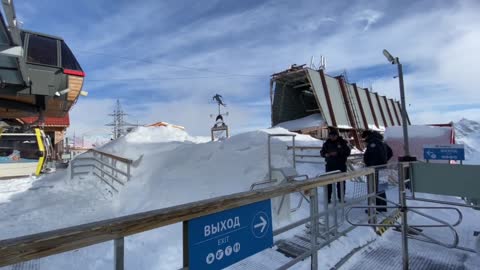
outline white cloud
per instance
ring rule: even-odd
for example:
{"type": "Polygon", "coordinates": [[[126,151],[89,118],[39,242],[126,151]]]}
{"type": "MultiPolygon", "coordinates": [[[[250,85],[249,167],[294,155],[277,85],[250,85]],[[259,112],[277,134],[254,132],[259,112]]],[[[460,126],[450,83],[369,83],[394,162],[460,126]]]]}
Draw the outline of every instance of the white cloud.
{"type": "MultiPolygon", "coordinates": [[[[328,70],[355,69],[388,64],[381,53],[385,47],[404,62],[406,89],[411,120],[415,121],[444,122],[444,117],[456,115],[446,113],[448,106],[480,103],[480,95],[476,95],[476,85],[480,85],[480,60],[475,50],[480,47],[480,23],[477,16],[478,4],[472,1],[466,1],[439,7],[433,10],[416,10],[414,5],[398,16],[392,10],[373,1],[367,5],[352,5],[342,14],[333,3],[324,5],[321,11],[315,8],[319,4],[313,1],[296,8],[275,1],[246,10],[222,16],[206,17],[163,34],[162,22],[166,22],[177,11],[175,7],[168,9],[140,6],[130,12],[123,10],[100,22],[97,29],[87,36],[85,47],[100,50],[108,48],[111,53],[129,58],[149,60],[142,62],[127,61],[113,57],[110,65],[90,71],[89,78],[106,79],[99,83],[87,83],[88,90],[124,89],[134,95],[136,90],[147,90],[175,101],[158,103],[148,102],[144,105],[150,113],[133,111],[150,120],[169,120],[186,126],[196,135],[210,125],[209,119],[204,120],[203,115],[211,114],[209,105],[201,100],[208,100],[212,93],[218,92],[230,99],[250,100],[257,96],[268,97],[269,74],[283,70],[291,64],[308,62],[311,56],[325,55],[328,60],[328,70]],[[121,79],[144,78],[166,78],[169,80],[108,81],[108,78],[121,79]],[[101,36],[105,29],[111,29],[116,23],[120,23],[112,35],[101,36]],[[194,68],[186,69],[168,66],[161,63],[194,68]],[[160,30],[155,31],[151,24],[156,24],[160,30]],[[229,74],[258,76],[228,76],[229,74]],[[155,12],[154,20],[149,16],[155,12]],[[127,38],[136,33],[135,38],[127,38]],[[210,71],[197,71],[196,68],[210,71]]],[[[232,104],[232,125],[240,128],[251,123],[249,118],[253,117],[259,126],[268,125],[270,120],[268,106],[261,107],[259,111],[252,113],[251,107],[244,103],[232,104]]],[[[367,85],[372,84],[376,91],[398,99],[398,81],[391,76],[377,76],[363,80],[367,85]]],[[[81,122],[92,121],[88,119],[77,118],[81,122]]],[[[204,10],[215,6],[213,1],[204,10]]]]}
{"type": "MultiPolygon", "coordinates": [[[[128,115],[125,120],[135,125],[137,123],[146,125],[161,121],[186,127],[187,132],[192,135],[199,135],[208,136],[217,114],[217,106],[213,103],[203,102],[193,99],[186,98],[186,99],[169,102],[146,102],[141,105],[141,109],[134,110],[135,105],[126,105],[125,101],[121,102],[122,108],[128,115]]],[[[105,125],[113,121],[112,117],[107,115],[112,113],[115,107],[116,99],[92,99],[84,98],[77,103],[71,112],[71,122],[75,124],[69,131],[69,135],[72,136],[74,131],[77,135],[85,134],[104,133],[109,129],[105,125]]],[[[241,131],[253,130],[259,128],[267,128],[270,122],[270,118],[267,110],[263,106],[227,104],[227,108],[222,108],[222,112],[228,111],[229,115],[225,117],[225,121],[229,126],[231,130],[231,134],[235,134],[241,131]]]]}
{"type": "Polygon", "coordinates": [[[359,12],[353,16],[355,20],[357,20],[365,24],[363,31],[366,31],[381,18],[383,17],[383,13],[375,10],[367,9],[359,12]]]}

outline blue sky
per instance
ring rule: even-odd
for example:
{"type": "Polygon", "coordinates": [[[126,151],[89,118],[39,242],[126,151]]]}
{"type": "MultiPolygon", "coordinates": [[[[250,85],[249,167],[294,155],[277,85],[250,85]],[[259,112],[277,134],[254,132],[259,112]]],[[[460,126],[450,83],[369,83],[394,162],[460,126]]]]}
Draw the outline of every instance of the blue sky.
{"type": "Polygon", "coordinates": [[[458,120],[463,117],[480,120],[480,98],[477,87],[480,83],[480,57],[478,53],[480,46],[480,1],[320,1],[316,0],[282,1],[227,0],[205,1],[121,1],[25,0],[15,2],[18,16],[25,28],[63,37],[76,55],[87,75],[85,89],[90,95],[80,99],[71,112],[72,124],[70,131],[79,134],[102,130],[110,120],[107,114],[112,111],[117,97],[129,115],[129,122],[146,124],[158,121],[165,121],[185,126],[188,132],[194,135],[207,135],[213,122],[209,115],[216,112],[211,97],[216,93],[223,94],[230,113],[228,121],[234,133],[270,126],[269,91],[269,75],[286,69],[290,65],[308,63],[311,57],[323,55],[327,58],[327,73],[335,75],[347,69],[349,79],[383,94],[398,98],[398,81],[394,78],[396,68],[386,62],[381,50],[386,48],[404,63],[405,79],[410,118],[415,123],[440,123],[458,120]]]}

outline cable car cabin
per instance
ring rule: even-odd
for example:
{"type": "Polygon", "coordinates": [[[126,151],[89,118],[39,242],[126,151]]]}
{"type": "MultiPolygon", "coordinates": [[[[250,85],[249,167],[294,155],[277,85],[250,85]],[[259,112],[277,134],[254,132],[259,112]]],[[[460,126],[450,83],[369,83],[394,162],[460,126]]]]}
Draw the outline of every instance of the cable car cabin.
{"type": "Polygon", "coordinates": [[[62,38],[47,35],[23,30],[20,31],[21,46],[15,46],[6,27],[0,17],[3,30],[0,25],[0,49],[0,70],[0,118],[20,118],[34,115],[42,111],[45,117],[63,117],[70,109],[77,100],[81,92],[85,74],[72,52],[62,38]]]}
{"type": "Polygon", "coordinates": [[[22,176],[39,175],[44,168],[46,158],[48,154],[48,147],[45,147],[46,137],[40,129],[35,129],[34,132],[28,133],[0,133],[0,178],[9,178],[22,176]]]}

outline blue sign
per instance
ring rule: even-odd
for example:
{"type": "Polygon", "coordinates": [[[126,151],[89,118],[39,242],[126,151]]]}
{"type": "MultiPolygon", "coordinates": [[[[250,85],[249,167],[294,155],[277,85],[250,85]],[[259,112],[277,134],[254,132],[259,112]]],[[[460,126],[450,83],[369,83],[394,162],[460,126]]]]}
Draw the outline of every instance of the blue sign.
{"type": "Polygon", "coordinates": [[[273,240],[271,210],[271,204],[270,200],[267,200],[255,203],[198,218],[188,221],[188,267],[192,270],[217,269],[222,269],[256,253],[273,246],[273,240]]]}
{"type": "Polygon", "coordinates": [[[424,159],[427,160],[465,160],[465,154],[464,145],[459,145],[456,144],[452,145],[424,145],[424,159]]]}

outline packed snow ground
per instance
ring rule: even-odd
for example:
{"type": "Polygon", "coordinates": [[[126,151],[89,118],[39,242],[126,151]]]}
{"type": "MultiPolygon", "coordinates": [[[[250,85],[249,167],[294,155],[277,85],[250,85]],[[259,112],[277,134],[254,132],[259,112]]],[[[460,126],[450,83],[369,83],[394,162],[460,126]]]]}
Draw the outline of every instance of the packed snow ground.
{"type": "MultiPolygon", "coordinates": [[[[113,197],[104,192],[105,185],[93,176],[77,177],[71,180],[68,170],[36,179],[30,178],[0,182],[1,197],[0,208],[1,222],[0,239],[4,239],[56,229],[134,213],[156,209],[248,190],[252,183],[264,180],[268,173],[267,156],[267,133],[289,133],[284,129],[273,129],[256,131],[240,134],[219,142],[206,142],[205,138],[191,137],[184,131],[170,127],[142,128],[106,145],[101,150],[135,160],[143,156],[138,166],[132,169],[132,180],[113,197]]],[[[180,268],[182,255],[181,241],[181,225],[177,224],[126,238],[126,269],[173,269],[180,268]]],[[[106,243],[39,260],[39,269],[104,269],[112,267],[112,243],[106,243]]],[[[289,138],[272,139],[272,162],[275,167],[292,166],[292,157],[288,154],[286,145],[290,143],[289,138]]],[[[299,145],[321,145],[322,142],[307,136],[297,135],[296,139],[299,145]]],[[[321,173],[324,169],[319,167],[318,173],[310,166],[305,166],[306,173],[315,174],[321,173]]]]}
{"type": "MultiPolygon", "coordinates": [[[[169,127],[141,128],[118,140],[105,145],[101,150],[136,160],[143,155],[140,163],[133,170],[132,180],[116,195],[111,196],[103,192],[105,185],[94,177],[88,176],[71,180],[67,170],[37,178],[29,178],[0,181],[0,239],[4,239],[140,212],[248,190],[252,183],[265,179],[267,172],[267,133],[285,133],[289,131],[280,128],[242,133],[222,142],[207,142],[208,138],[191,137],[186,132],[169,127]]],[[[126,260],[126,269],[181,269],[182,247],[182,233],[181,224],[176,224],[126,238],[125,248],[126,260]]],[[[113,251],[111,242],[97,245],[35,261],[35,269],[110,269],[113,264],[113,251]]],[[[378,238],[368,228],[359,228],[319,252],[320,269],[329,269],[352,250],[378,238]]],[[[275,167],[291,166],[292,158],[285,148],[291,143],[289,138],[273,139],[272,160],[275,167]]],[[[316,164],[299,164],[298,169],[300,174],[305,173],[314,176],[323,173],[323,166],[316,164]]],[[[297,145],[309,145],[320,146],[322,142],[308,136],[296,135],[297,145]]],[[[270,262],[268,252],[263,252],[253,257],[253,261],[270,262]]],[[[308,259],[294,267],[294,269],[309,269],[308,259]]],[[[464,225],[470,229],[474,227],[473,220],[464,225]]],[[[0,269],[10,270],[11,266],[0,269]]],[[[299,213],[309,211],[303,209],[299,213]]]]}

